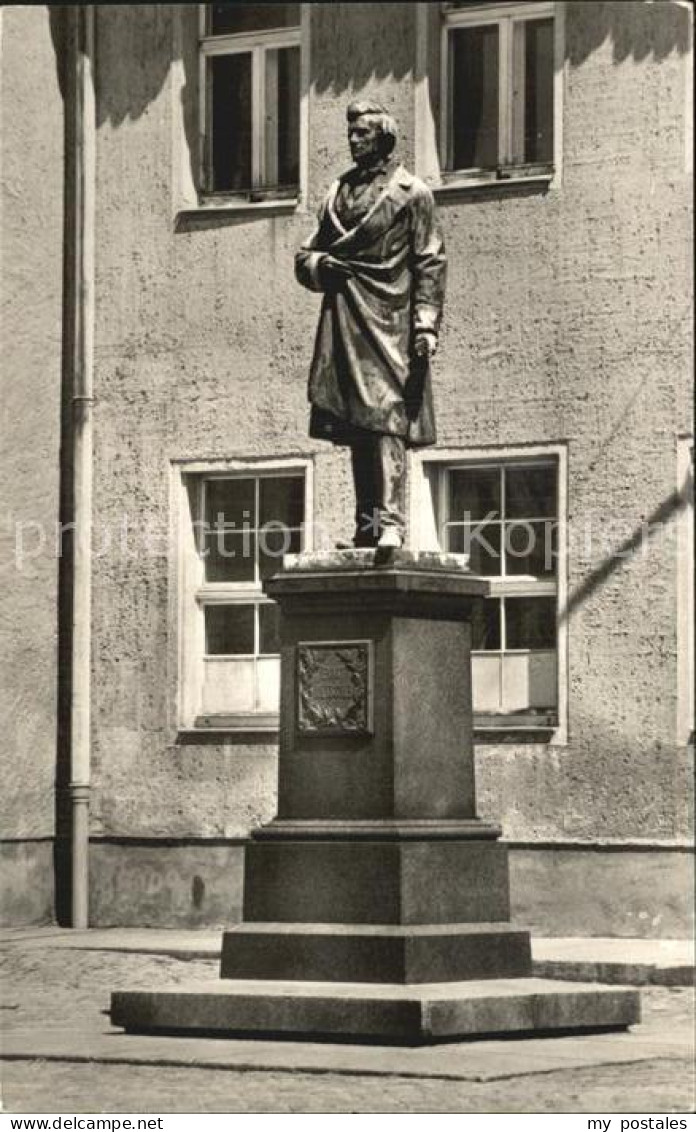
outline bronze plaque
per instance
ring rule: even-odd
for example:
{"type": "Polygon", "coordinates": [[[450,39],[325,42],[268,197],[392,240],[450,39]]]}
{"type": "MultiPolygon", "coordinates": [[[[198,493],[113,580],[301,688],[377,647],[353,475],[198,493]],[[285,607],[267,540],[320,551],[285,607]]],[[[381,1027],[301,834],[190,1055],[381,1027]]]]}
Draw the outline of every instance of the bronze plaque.
{"type": "Polygon", "coordinates": [[[327,734],[369,734],[372,730],[372,646],[370,641],[353,641],[349,642],[325,642],[297,643],[298,669],[298,730],[304,733],[327,734]]]}

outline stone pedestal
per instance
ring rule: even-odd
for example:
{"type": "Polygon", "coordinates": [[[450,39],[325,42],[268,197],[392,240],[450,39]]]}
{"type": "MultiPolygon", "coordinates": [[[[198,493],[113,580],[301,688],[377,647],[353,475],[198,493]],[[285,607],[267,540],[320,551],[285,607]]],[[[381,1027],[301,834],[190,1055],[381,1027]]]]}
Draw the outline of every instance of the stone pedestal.
{"type": "Polygon", "coordinates": [[[422,1041],[475,1034],[626,1026],[638,1019],[637,994],[532,980],[529,934],[510,925],[507,850],[499,843],[500,829],[476,817],[471,692],[471,621],[489,583],[470,574],[459,556],[349,551],[286,557],[283,570],[265,586],[281,608],[281,698],[278,817],[253,834],[246,855],[243,925],[224,934],[220,984],[212,989],[115,993],[112,1020],[130,1030],[191,1030],[422,1041]]]}

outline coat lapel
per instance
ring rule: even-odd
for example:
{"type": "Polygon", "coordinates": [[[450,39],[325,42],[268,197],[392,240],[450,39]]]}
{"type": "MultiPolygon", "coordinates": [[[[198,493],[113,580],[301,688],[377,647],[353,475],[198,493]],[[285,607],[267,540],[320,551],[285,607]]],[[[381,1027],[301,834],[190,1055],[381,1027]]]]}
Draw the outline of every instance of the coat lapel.
{"type": "Polygon", "coordinates": [[[371,244],[388,230],[396,215],[410,198],[414,178],[403,166],[399,164],[375,203],[362,220],[356,227],[347,231],[340,222],[336,213],[335,202],[341,181],[334,182],[329,191],[328,200],[328,211],[335,229],[340,234],[332,244],[332,250],[341,251],[345,256],[371,244]]]}

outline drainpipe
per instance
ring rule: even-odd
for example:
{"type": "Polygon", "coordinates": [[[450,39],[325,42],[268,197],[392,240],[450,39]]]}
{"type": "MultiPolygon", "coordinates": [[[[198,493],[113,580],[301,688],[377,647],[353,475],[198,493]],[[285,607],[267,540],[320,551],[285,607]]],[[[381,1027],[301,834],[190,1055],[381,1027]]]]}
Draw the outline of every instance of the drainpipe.
{"type": "Polygon", "coordinates": [[[94,84],[94,52],[95,8],[90,5],[75,5],[72,9],[74,43],[75,93],[74,104],[75,176],[73,205],[75,220],[73,258],[75,283],[73,381],[72,389],[73,541],[72,670],[70,786],[72,885],[71,927],[78,928],[88,927],[88,860],[89,838],[91,602],[92,469],[93,451],[93,402],[94,258],[96,122],[94,84]]]}

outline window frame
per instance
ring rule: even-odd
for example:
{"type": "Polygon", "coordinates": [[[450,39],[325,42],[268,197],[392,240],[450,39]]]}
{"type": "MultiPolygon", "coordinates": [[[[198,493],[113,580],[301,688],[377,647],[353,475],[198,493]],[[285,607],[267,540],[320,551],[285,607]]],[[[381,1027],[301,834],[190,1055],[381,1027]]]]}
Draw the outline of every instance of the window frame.
{"type": "MultiPolygon", "coordinates": [[[[558,183],[561,171],[562,105],[564,62],[564,5],[553,0],[541,0],[526,4],[517,2],[483,3],[474,8],[458,9],[441,4],[440,52],[439,162],[444,186],[455,183],[494,184],[519,180],[528,181],[542,178],[551,184],[558,183]],[[453,71],[451,64],[450,32],[459,28],[489,26],[494,24],[499,27],[498,123],[498,163],[496,169],[454,168],[451,102],[453,71]],[[549,18],[553,20],[553,149],[551,162],[517,162],[513,158],[514,23],[549,18]]],[[[518,121],[523,121],[523,115],[518,115],[518,121]]]]}
{"type": "MultiPolygon", "coordinates": [[[[556,658],[556,681],[557,695],[556,716],[554,721],[491,713],[475,713],[474,730],[476,738],[490,740],[511,735],[530,741],[540,735],[548,742],[566,746],[568,738],[568,645],[567,624],[562,614],[567,602],[567,452],[564,445],[527,445],[505,448],[449,449],[427,454],[411,453],[411,479],[410,520],[414,547],[444,553],[442,533],[447,513],[447,477],[450,470],[487,467],[556,465],[557,572],[555,580],[542,580],[530,575],[516,575],[505,578],[491,577],[491,597],[555,596],[557,613],[556,658]]],[[[549,652],[553,650],[531,650],[505,649],[511,655],[524,655],[534,651],[549,652]]],[[[504,655],[502,650],[480,650],[482,655],[504,655]]]]}
{"type": "MultiPolygon", "coordinates": [[[[302,475],[304,482],[303,550],[311,550],[313,545],[313,463],[309,457],[282,457],[277,459],[259,460],[187,461],[178,463],[175,469],[178,498],[177,514],[178,570],[178,670],[177,733],[246,732],[278,732],[279,713],[266,711],[202,713],[201,703],[207,655],[205,651],[205,605],[273,604],[264,596],[260,580],[236,582],[206,582],[200,550],[204,512],[204,484],[211,479],[250,478],[258,479],[302,475]]],[[[211,654],[223,664],[226,658],[224,654],[211,654]]],[[[255,661],[258,656],[255,625],[255,661]]]]}
{"type": "Polygon", "coordinates": [[[306,182],[304,154],[308,130],[306,99],[307,79],[306,56],[306,24],[305,5],[300,3],[300,23],[295,26],[249,32],[213,35],[208,32],[208,16],[210,5],[200,4],[198,8],[199,157],[198,162],[201,194],[210,201],[235,202],[251,205],[289,201],[296,204],[301,194],[301,186],[306,182]],[[251,54],[252,119],[251,124],[251,185],[246,190],[216,189],[212,188],[212,133],[209,58],[238,54],[251,54]],[[269,184],[267,165],[267,133],[265,124],[266,70],[266,51],[297,47],[300,54],[300,89],[298,155],[298,183],[281,191],[276,184],[269,184]]]}

